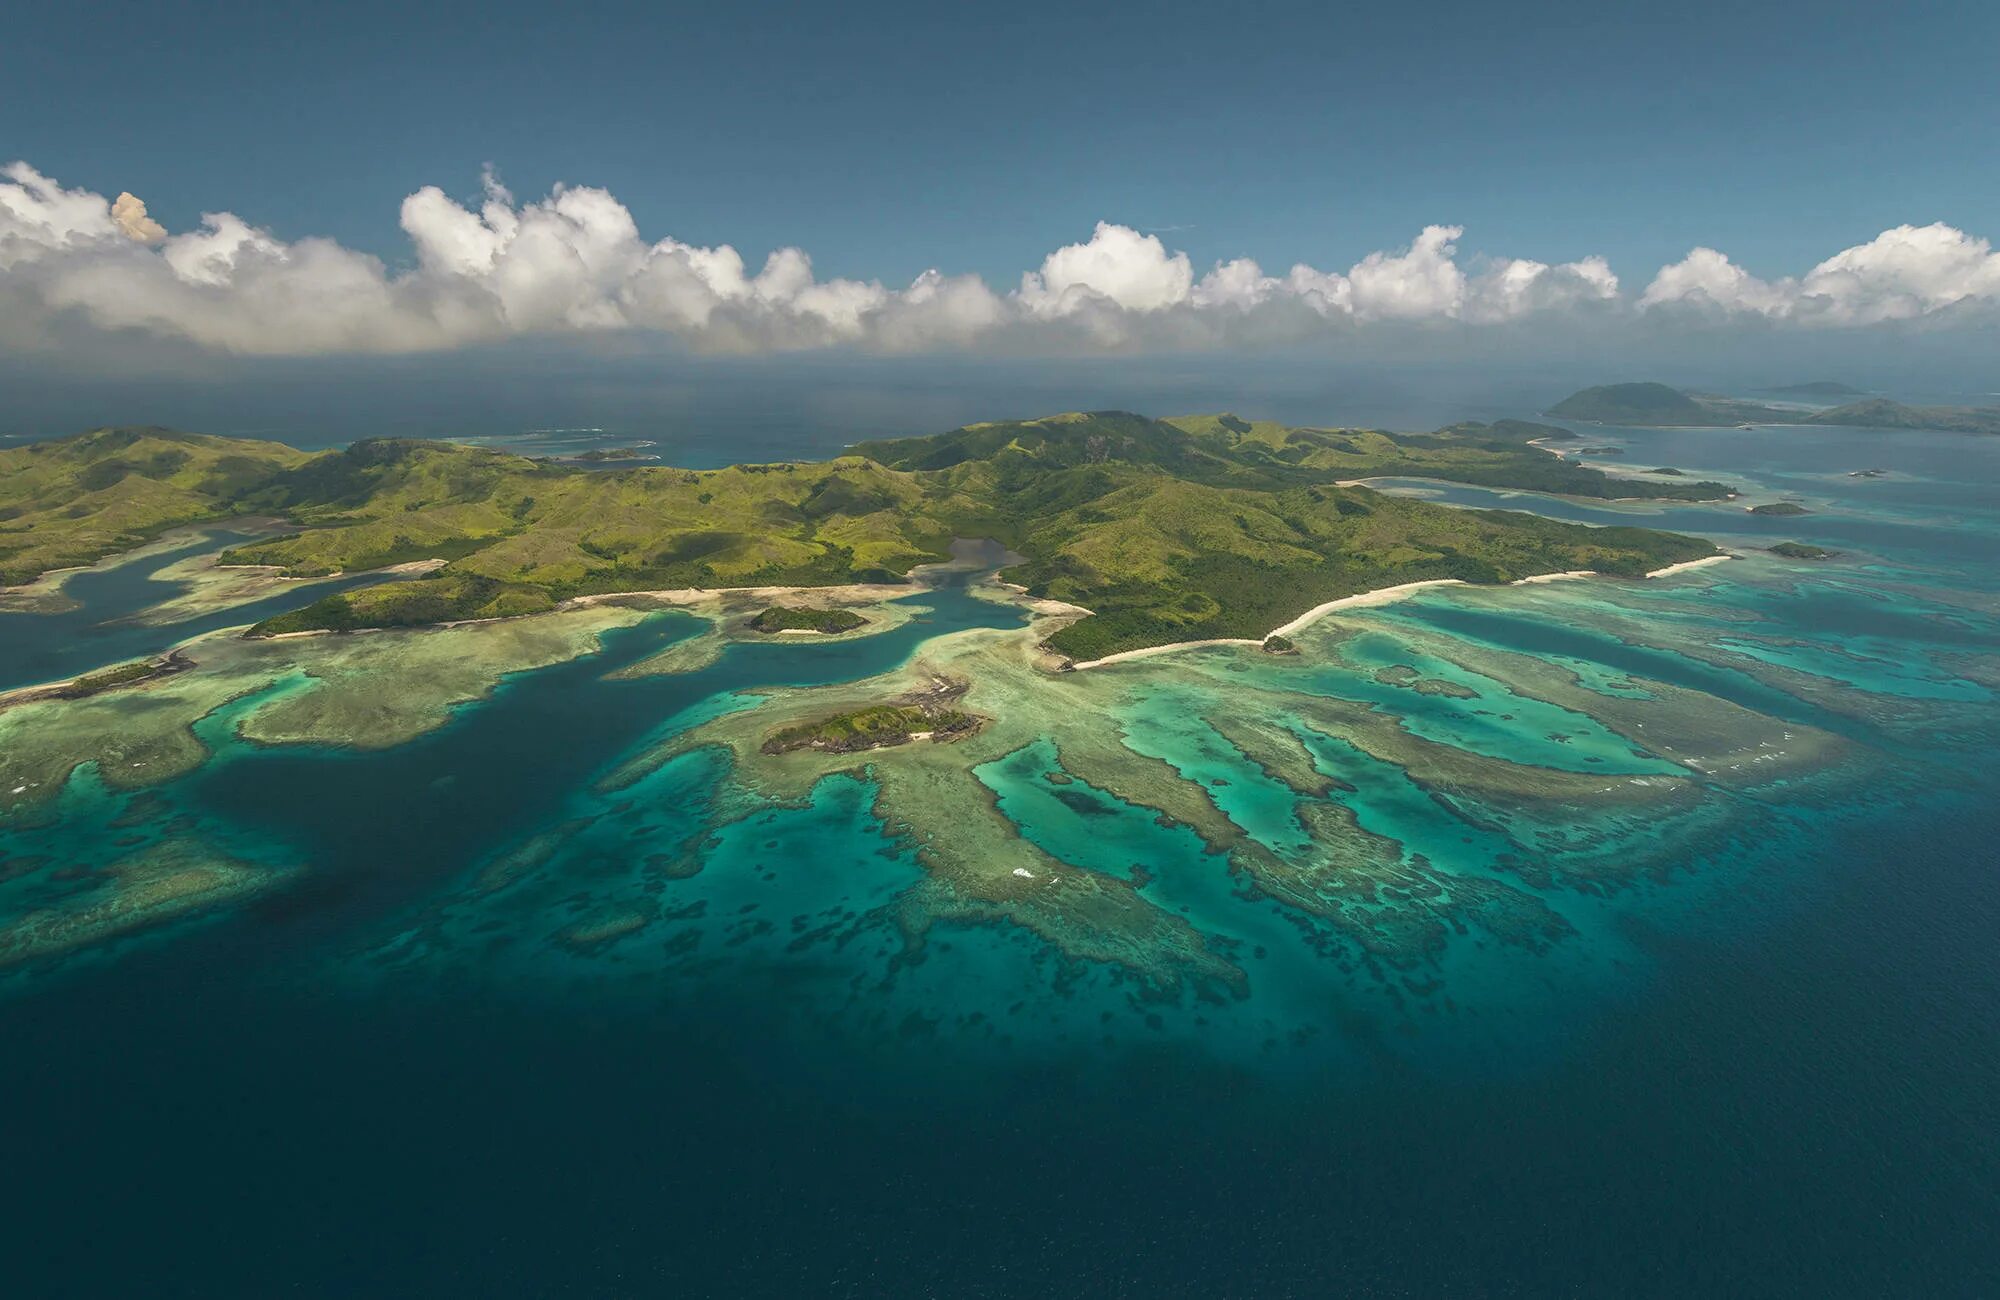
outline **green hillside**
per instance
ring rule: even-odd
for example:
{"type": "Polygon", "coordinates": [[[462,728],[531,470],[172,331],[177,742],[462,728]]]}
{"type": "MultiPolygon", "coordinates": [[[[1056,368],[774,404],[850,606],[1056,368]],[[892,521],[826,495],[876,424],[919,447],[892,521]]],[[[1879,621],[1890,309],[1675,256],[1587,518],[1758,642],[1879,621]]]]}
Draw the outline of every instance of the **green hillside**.
{"type": "Polygon", "coordinates": [[[1983,434],[2000,434],[2000,408],[1935,407],[1913,407],[1885,399],[1868,399],[1814,414],[1813,423],[1851,427],[1931,430],[1983,434]]]}
{"type": "Polygon", "coordinates": [[[1580,390],[1549,409],[1548,414],[1560,418],[1639,427],[1724,427],[1744,423],[1798,423],[1802,413],[1757,403],[1706,395],[1690,394],[1656,382],[1614,384],[1580,390]]]}
{"type": "Polygon", "coordinates": [[[0,586],[24,583],[50,570],[83,565],[142,544],[173,527],[246,512],[239,505],[284,472],[308,462],[307,454],[275,443],[204,436],[151,428],[102,429],[63,440],[34,443],[0,452],[0,586]]]}
{"type": "MultiPolygon", "coordinates": [[[[1583,389],[1550,408],[1548,414],[1560,418],[1642,427],[1726,427],[1739,424],[1824,425],[2000,434],[2000,408],[1915,407],[1880,398],[1870,398],[1827,409],[1807,410],[1774,407],[1723,397],[1687,393],[1659,383],[1626,383],[1583,389]]],[[[1809,389],[1820,396],[1855,393],[1843,385],[1824,383],[1777,391],[1801,393],[1809,389]]]]}
{"type": "Polygon", "coordinates": [[[1507,512],[1461,510],[1338,484],[1346,479],[1396,473],[1590,495],[1721,496],[1721,484],[1614,480],[1529,445],[1562,432],[1534,424],[1465,425],[1422,435],[1295,429],[1222,415],[1162,421],[1116,412],[972,426],[932,437],[865,444],[833,462],[748,465],[704,471],[649,467],[596,471],[442,442],[371,439],[313,457],[274,445],[141,430],[89,434],[5,453],[26,468],[6,478],[16,580],[55,564],[92,561],[170,524],[251,511],[289,517],[299,530],[227,552],[225,562],[276,565],[294,577],[353,572],[427,558],[447,561],[433,574],[335,594],[258,625],[254,634],[418,625],[536,613],[578,594],[691,587],[798,586],[897,580],[919,564],[945,559],[955,536],[997,537],[1027,557],[1010,575],[1034,591],[1098,611],[1056,635],[1056,647],[1079,658],[1199,636],[1258,636],[1324,599],[1405,581],[1449,577],[1488,583],[1576,567],[1629,574],[1711,552],[1707,542],[1639,529],[1597,529],[1507,512]],[[97,517],[129,498],[149,509],[120,523],[97,517]]]}

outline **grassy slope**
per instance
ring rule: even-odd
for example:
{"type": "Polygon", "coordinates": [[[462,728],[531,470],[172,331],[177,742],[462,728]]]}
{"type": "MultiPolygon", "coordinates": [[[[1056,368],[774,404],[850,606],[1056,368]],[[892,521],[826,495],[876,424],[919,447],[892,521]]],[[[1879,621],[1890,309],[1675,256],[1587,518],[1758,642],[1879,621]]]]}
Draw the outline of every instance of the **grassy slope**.
{"type": "Polygon", "coordinates": [[[1809,424],[2000,434],[2000,408],[1915,407],[1880,398],[1868,398],[1829,409],[1804,411],[1721,397],[1689,394],[1659,383],[1628,383],[1579,390],[1550,409],[1549,414],[1564,418],[1651,427],[1723,427],[1740,423],[1809,424]]]}
{"type": "Polygon", "coordinates": [[[1404,438],[1363,431],[1298,430],[1215,415],[1170,422],[1108,412],[972,427],[929,438],[869,444],[838,460],[693,471],[656,467],[593,473],[482,449],[419,441],[368,440],[316,458],[267,445],[148,433],[102,445],[100,435],[38,445],[35,481],[12,487],[26,519],[79,506],[64,563],[95,559],[127,535],[92,519],[107,490],[155,493],[150,525],[252,510],[288,514],[302,531],[237,549],[227,560],[278,565],[303,577],[437,556],[451,561],[435,575],[338,594],[258,626],[259,633],[419,624],[539,612],[574,594],[694,586],[821,585],[905,575],[914,565],[945,558],[953,536],[994,536],[1030,557],[1011,574],[1035,591],[1099,611],[1057,635],[1058,647],[1081,658],[1183,638],[1258,635],[1318,602],[1374,587],[1437,576],[1492,582],[1570,568],[1629,574],[1711,552],[1707,542],[1637,529],[1594,529],[1505,512],[1466,511],[1334,485],[1338,479],[1394,472],[1588,494],[1704,495],[1717,485],[1630,483],[1562,462],[1526,444],[1553,431],[1530,424],[1473,425],[1404,438]],[[116,479],[83,491],[71,480],[116,479]],[[123,469],[92,470],[109,457],[123,469]]]}
{"type": "Polygon", "coordinates": [[[82,565],[137,546],[174,527],[244,513],[239,502],[283,472],[306,463],[308,455],[275,443],[210,437],[153,429],[102,429],[71,438],[0,451],[0,586],[26,582],[50,570],[82,565]]]}
{"type": "Polygon", "coordinates": [[[1055,648],[1081,659],[1177,640],[1258,636],[1324,600],[1407,581],[1451,577],[1488,583],[1570,568],[1633,574],[1714,552],[1705,541],[1638,529],[1593,529],[1511,512],[1459,510],[1332,484],[1337,480],[1386,473],[1424,474],[1505,485],[1581,484],[1609,492],[1720,496],[1720,484],[1634,484],[1566,463],[1526,444],[1556,431],[1532,425],[1469,426],[1401,439],[1378,433],[1299,430],[1220,415],[1161,422],[1113,413],[977,426],[932,438],[863,444],[854,450],[913,471],[943,475],[957,490],[1010,511],[1009,543],[1031,558],[1007,574],[1037,595],[1072,601],[1096,612],[1053,636],[1055,648]]]}

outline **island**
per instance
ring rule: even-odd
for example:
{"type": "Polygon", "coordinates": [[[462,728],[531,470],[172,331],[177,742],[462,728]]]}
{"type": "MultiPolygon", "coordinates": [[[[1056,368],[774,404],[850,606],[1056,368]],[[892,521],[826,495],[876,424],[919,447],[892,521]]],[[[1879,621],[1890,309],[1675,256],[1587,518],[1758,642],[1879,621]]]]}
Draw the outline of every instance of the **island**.
{"type": "Polygon", "coordinates": [[[918,689],[895,699],[791,725],[772,732],[760,747],[763,754],[776,755],[806,749],[839,754],[846,754],[902,745],[919,740],[948,743],[967,738],[979,730],[983,719],[956,706],[970,688],[969,680],[936,675],[918,689]]]}
{"type": "Polygon", "coordinates": [[[1777,387],[1761,390],[1774,396],[1807,401],[1824,400],[1835,403],[1845,398],[1868,396],[1866,391],[1841,382],[1821,380],[1777,387]]]}
{"type": "Polygon", "coordinates": [[[1768,547],[1769,552],[1785,558],[1805,560],[1824,560],[1834,558],[1840,553],[1811,544],[1794,541],[1788,541],[1768,547]]]}
{"type": "Polygon", "coordinates": [[[749,620],[747,626],[758,632],[769,634],[803,632],[838,634],[857,629],[867,624],[866,618],[848,609],[773,605],[749,620]]]}
{"type": "Polygon", "coordinates": [[[1783,517],[1805,515],[1811,513],[1808,509],[1794,502],[1780,501],[1780,502],[1760,504],[1748,508],[1749,513],[1764,516],[1778,516],[1783,517]]]}
{"type": "Polygon", "coordinates": [[[1911,406],[1882,398],[1867,398],[1822,410],[1772,406],[1728,397],[1688,392],[1655,382],[1609,384],[1580,390],[1548,409],[1549,416],[1596,423],[1640,427],[1729,427],[1761,424],[1808,425],[2000,434],[2000,408],[1911,406]]]}
{"type": "Polygon", "coordinates": [[[152,429],[109,429],[0,451],[0,582],[18,583],[136,546],[179,524],[252,515],[288,520],[290,529],[238,545],[219,560],[301,579],[426,563],[429,569],[324,596],[248,628],[254,638],[516,619],[611,595],[903,583],[915,568],[948,560],[955,538],[992,538],[1017,556],[1000,574],[1031,598],[1066,603],[1079,615],[1049,636],[1050,649],[1079,662],[1187,640],[1262,638],[1324,603],[1386,588],[1447,580],[1491,584],[1574,570],[1629,577],[1716,554],[1708,541],[1636,527],[1591,527],[1513,511],[1464,509],[1370,489],[1369,478],[1410,477],[1610,499],[1716,500],[1731,495],[1722,483],[1617,478],[1549,453],[1537,444],[1559,431],[1525,422],[1456,425],[1424,434],[1299,428],[1220,415],[1161,420],[1115,410],[973,425],[932,436],[860,443],[838,459],[691,470],[661,466],[587,470],[477,447],[422,440],[368,439],[314,456],[274,444],[152,429]]]}

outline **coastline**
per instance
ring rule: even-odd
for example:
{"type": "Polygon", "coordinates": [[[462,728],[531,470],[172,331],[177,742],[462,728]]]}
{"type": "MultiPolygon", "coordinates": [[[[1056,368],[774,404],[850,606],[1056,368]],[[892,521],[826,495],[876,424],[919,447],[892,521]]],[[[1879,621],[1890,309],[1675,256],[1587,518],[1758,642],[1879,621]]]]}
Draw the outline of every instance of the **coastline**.
{"type": "Polygon", "coordinates": [[[1714,565],[1735,558],[1730,554],[1726,552],[1679,563],[1645,573],[1644,577],[1649,579],[1714,565]]]}
{"type": "MultiPolygon", "coordinates": [[[[1171,643],[1121,652],[1094,660],[1070,664],[1069,671],[1079,671],[1157,656],[1180,650],[1219,645],[1262,646],[1270,637],[1294,635],[1327,614],[1342,609],[1373,607],[1394,603],[1422,590],[1437,587],[1474,585],[1459,579],[1438,579],[1412,582],[1338,598],[1318,605],[1260,638],[1220,638],[1171,643]]],[[[1640,576],[1648,580],[1716,564],[1733,558],[1729,553],[1722,553],[1663,567],[1640,576]]],[[[1527,576],[1502,585],[1523,586],[1604,576],[1592,570],[1574,570],[1527,576]]]]}

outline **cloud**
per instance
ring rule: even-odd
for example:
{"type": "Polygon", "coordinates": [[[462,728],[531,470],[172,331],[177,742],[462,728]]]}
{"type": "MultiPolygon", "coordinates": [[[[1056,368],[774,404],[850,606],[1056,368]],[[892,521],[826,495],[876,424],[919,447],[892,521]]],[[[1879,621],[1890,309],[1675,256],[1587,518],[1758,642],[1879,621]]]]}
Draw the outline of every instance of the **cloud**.
{"type": "Polygon", "coordinates": [[[1988,242],[1940,222],[1921,227],[1901,225],[1822,261],[1803,277],[1765,281],[1749,274],[1713,248],[1696,248],[1682,261],[1661,269],[1641,297],[1641,307],[1694,308],[1726,313],[1748,313],[1811,325],[1863,326],[1949,314],[1960,307],[2000,306],[2000,257],[1988,242]]]}
{"type": "Polygon", "coordinates": [[[110,213],[119,230],[128,238],[143,244],[153,244],[163,241],[167,233],[158,222],[149,217],[145,203],[129,192],[121,192],[111,206],[110,213]]]}
{"type": "Polygon", "coordinates": [[[1159,237],[1100,220],[1088,242],[1066,246],[1048,255],[1039,272],[1024,273],[1018,299],[1030,314],[1043,317],[1067,317],[1101,302],[1132,312],[1154,312],[1189,302],[1193,280],[1191,265],[1186,253],[1168,254],[1159,237]]]}
{"type": "Polygon", "coordinates": [[[487,169],[478,199],[467,204],[430,185],[402,200],[399,223],[413,255],[405,270],[320,237],[286,240],[227,211],[205,213],[196,229],[169,233],[129,191],[109,200],[16,163],[0,171],[0,346],[48,350],[111,332],[229,354],[403,353],[458,348],[514,338],[658,333],[702,351],[752,352],[845,346],[893,353],[969,349],[1040,353],[1236,347],[1448,327],[1476,330],[1657,315],[1660,320],[1762,319],[1825,328],[1990,316],[2000,304],[2000,257],[1987,242],[1945,225],[1898,227],[1828,258],[1799,278],[1761,280],[1714,249],[1700,248],[1659,271],[1633,300],[1602,256],[1561,263],[1480,254],[1460,259],[1461,226],[1428,225],[1404,248],[1369,253],[1342,271],[1298,263],[1279,276],[1246,257],[1219,262],[1197,279],[1190,257],[1148,232],[1100,221],[1086,240],[1056,249],[1005,294],[975,276],[928,270],[900,289],[874,280],[819,278],[806,251],[781,247],[754,264],[734,247],[645,238],[629,210],[605,189],[562,185],[543,198],[520,202],[487,169]]]}

